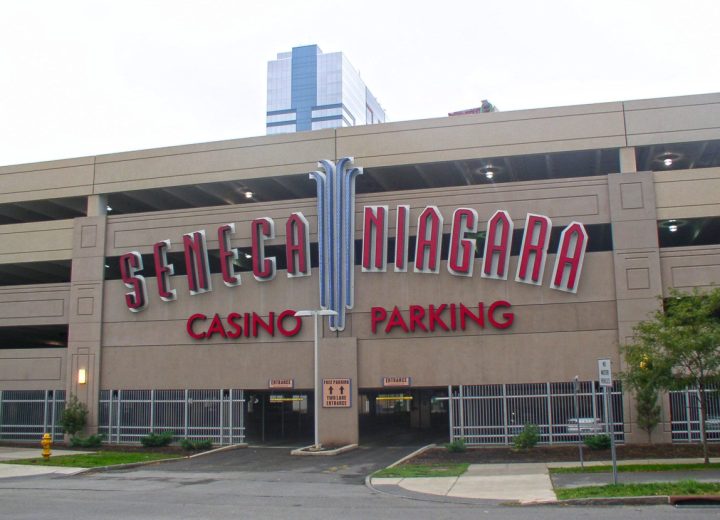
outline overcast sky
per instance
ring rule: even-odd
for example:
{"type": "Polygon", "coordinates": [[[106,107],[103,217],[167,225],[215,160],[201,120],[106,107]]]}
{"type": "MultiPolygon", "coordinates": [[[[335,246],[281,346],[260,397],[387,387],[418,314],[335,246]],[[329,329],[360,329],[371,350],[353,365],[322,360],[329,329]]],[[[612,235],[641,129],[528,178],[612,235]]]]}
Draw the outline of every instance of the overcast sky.
{"type": "Polygon", "coordinates": [[[477,106],[487,98],[503,111],[564,105],[714,92],[720,92],[720,0],[685,0],[459,1],[327,0],[203,1],[1,0],[0,17],[0,165],[4,165],[260,135],[265,134],[266,62],[295,46],[316,43],[326,52],[344,51],[386,111],[388,121],[441,117],[452,111],[477,106]]]}

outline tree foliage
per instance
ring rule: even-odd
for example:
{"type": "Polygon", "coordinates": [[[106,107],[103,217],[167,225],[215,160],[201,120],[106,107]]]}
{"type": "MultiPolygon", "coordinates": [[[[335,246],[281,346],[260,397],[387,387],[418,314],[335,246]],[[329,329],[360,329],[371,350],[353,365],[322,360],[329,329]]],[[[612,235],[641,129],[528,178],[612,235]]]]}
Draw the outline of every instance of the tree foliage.
{"type": "Polygon", "coordinates": [[[640,428],[647,432],[648,438],[650,444],[652,432],[659,423],[661,418],[661,408],[658,402],[658,389],[651,384],[635,389],[636,403],[637,423],[640,428]]]}
{"type": "Polygon", "coordinates": [[[691,293],[682,293],[673,289],[664,303],[664,309],[657,311],[651,319],[639,323],[634,329],[634,342],[626,347],[624,353],[627,366],[624,379],[636,392],[647,387],[668,390],[674,389],[697,388],[700,399],[699,403],[704,456],[708,462],[707,439],[704,422],[707,408],[706,389],[720,379],[720,288],[703,294],[696,290],[691,293]]]}
{"type": "Polygon", "coordinates": [[[60,419],[60,423],[65,433],[71,436],[74,436],[85,428],[87,419],[88,411],[87,407],[84,403],[80,402],[75,395],[71,395],[67,402],[60,419]]]}

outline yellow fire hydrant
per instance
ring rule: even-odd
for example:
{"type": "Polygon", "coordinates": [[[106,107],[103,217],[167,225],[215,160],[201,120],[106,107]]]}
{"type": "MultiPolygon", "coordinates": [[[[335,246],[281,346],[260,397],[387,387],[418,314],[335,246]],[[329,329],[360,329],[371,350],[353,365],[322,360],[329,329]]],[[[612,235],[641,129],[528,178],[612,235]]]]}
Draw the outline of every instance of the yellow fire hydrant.
{"type": "Polygon", "coordinates": [[[42,455],[45,460],[49,460],[51,453],[52,440],[50,434],[45,433],[42,438],[41,443],[42,451],[42,455]]]}

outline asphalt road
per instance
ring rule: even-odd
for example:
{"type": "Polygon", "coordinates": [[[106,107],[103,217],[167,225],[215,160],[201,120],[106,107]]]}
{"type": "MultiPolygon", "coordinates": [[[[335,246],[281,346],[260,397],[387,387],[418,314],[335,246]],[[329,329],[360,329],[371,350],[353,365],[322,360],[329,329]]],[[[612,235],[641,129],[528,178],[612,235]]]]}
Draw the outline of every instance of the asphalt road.
{"type": "Polygon", "coordinates": [[[362,484],[365,474],[402,456],[413,448],[377,448],[365,448],[336,457],[291,457],[285,448],[263,448],[229,451],[195,459],[153,465],[131,470],[88,473],[70,477],[31,477],[0,480],[0,518],[44,520],[71,519],[249,519],[373,519],[384,518],[401,520],[495,518],[501,519],[568,520],[581,518],[604,519],[693,519],[720,518],[720,509],[675,509],[668,506],[583,508],[577,507],[510,507],[488,504],[447,503],[399,498],[371,491],[362,484]]]}

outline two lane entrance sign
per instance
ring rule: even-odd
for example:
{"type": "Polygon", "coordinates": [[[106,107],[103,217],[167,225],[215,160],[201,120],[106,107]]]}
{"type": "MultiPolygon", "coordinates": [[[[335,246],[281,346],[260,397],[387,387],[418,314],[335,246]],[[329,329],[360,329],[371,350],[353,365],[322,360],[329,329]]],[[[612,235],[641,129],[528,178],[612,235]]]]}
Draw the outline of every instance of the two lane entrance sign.
{"type": "Polygon", "coordinates": [[[350,386],[351,380],[348,378],[332,378],[330,379],[323,379],[323,390],[322,394],[323,398],[323,408],[351,407],[351,388],[350,386]]]}

